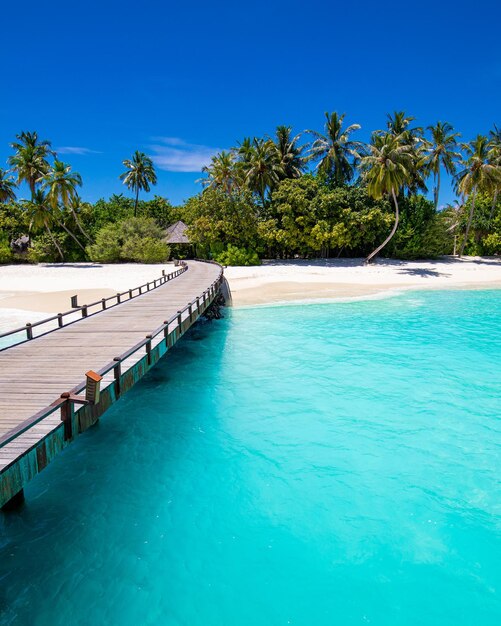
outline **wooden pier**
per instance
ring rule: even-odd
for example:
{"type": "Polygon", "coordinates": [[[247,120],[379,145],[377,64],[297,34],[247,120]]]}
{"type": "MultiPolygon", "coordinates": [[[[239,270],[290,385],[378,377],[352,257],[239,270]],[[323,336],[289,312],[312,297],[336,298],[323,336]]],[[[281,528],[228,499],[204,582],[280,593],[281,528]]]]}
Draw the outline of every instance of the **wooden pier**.
{"type": "Polygon", "coordinates": [[[16,505],[23,499],[23,487],[51,461],[53,457],[79,434],[95,423],[108,408],[149,371],[213,302],[223,285],[223,269],[217,264],[191,260],[171,275],[165,275],[139,289],[137,298],[130,289],[127,301],[117,293],[116,302],[110,307],[104,300],[99,312],[91,314],[82,307],[82,318],[65,325],[59,316],[50,319],[57,321],[57,327],[33,339],[33,328],[29,325],[22,330],[26,332],[26,341],[0,351],[0,508],[16,505]],[[86,388],[85,373],[90,370],[102,376],[100,397],[97,403],[87,401],[82,393],[86,388]]]}

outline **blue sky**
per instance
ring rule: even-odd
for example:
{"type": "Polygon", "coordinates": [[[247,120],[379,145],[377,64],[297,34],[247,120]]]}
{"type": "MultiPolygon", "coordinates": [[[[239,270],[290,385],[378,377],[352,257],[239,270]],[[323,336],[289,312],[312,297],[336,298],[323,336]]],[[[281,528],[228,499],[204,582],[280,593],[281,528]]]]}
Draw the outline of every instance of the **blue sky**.
{"type": "MultiPolygon", "coordinates": [[[[199,169],[212,153],[235,144],[242,136],[272,133],[277,124],[291,124],[297,132],[309,128],[322,129],[324,110],[346,112],[348,123],[358,122],[363,126],[356,138],[367,141],[372,129],[384,127],[386,112],[402,109],[415,116],[420,126],[443,120],[451,122],[466,140],[501,123],[501,58],[499,40],[501,3],[492,1],[377,2],[266,1],[238,2],[171,2],[166,0],[61,2],[6,2],[2,7],[0,122],[0,167],[10,152],[8,144],[20,130],[38,130],[85,179],[81,195],[90,201],[126,190],[118,180],[123,160],[139,148],[154,157],[160,179],[155,191],[177,204],[198,190],[199,169]]],[[[443,202],[453,198],[452,190],[444,188],[443,202]]]]}

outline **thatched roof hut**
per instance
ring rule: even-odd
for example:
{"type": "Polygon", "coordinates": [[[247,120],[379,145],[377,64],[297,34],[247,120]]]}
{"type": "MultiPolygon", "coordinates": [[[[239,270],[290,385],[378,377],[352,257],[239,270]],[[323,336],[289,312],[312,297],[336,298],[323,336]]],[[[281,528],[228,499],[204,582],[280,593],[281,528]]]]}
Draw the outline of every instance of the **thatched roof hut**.
{"type": "Polygon", "coordinates": [[[192,244],[188,237],[186,233],[188,227],[183,221],[179,220],[167,228],[164,240],[167,244],[192,244]]]}

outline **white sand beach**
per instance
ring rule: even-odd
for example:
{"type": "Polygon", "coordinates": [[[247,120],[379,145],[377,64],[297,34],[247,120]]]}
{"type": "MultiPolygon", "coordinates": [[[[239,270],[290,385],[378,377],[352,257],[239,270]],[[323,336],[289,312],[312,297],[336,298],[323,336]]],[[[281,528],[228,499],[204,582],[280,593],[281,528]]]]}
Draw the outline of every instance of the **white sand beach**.
{"type": "Polygon", "coordinates": [[[347,259],[280,261],[269,261],[258,267],[229,267],[224,270],[230,285],[235,306],[273,303],[291,301],[360,298],[409,289],[470,289],[501,288],[501,258],[489,258],[469,257],[461,259],[451,257],[440,260],[412,262],[408,261],[380,260],[371,266],[363,266],[363,259],[347,259]]]}
{"type": "MultiPolygon", "coordinates": [[[[290,301],[362,298],[409,289],[501,288],[501,258],[468,258],[460,259],[450,258],[436,261],[414,262],[382,260],[371,266],[363,266],[363,259],[268,261],[257,267],[229,267],[224,270],[229,282],[235,306],[276,303],[290,301]]],[[[144,283],[160,276],[163,270],[173,271],[173,264],[151,265],[125,264],[119,265],[81,264],[12,265],[0,267],[0,328],[5,329],[42,318],[48,314],[70,310],[70,296],[78,294],[80,304],[88,303],[144,283]]]]}

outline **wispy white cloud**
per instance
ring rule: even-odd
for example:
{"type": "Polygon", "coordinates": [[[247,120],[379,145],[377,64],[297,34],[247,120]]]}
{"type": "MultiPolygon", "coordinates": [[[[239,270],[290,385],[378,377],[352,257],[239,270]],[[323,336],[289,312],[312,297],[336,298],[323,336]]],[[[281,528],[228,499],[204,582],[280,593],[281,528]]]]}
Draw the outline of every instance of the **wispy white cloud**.
{"type": "Polygon", "coordinates": [[[100,152],[95,150],[90,149],[85,147],[71,146],[63,146],[56,149],[56,152],[60,154],[81,155],[96,154],[100,154],[100,152]]]}
{"type": "Polygon", "coordinates": [[[200,172],[202,168],[210,162],[212,156],[221,150],[220,149],[203,145],[191,144],[177,137],[156,137],[152,139],[157,143],[150,146],[151,156],[155,164],[162,170],[176,172],[200,172]]]}

